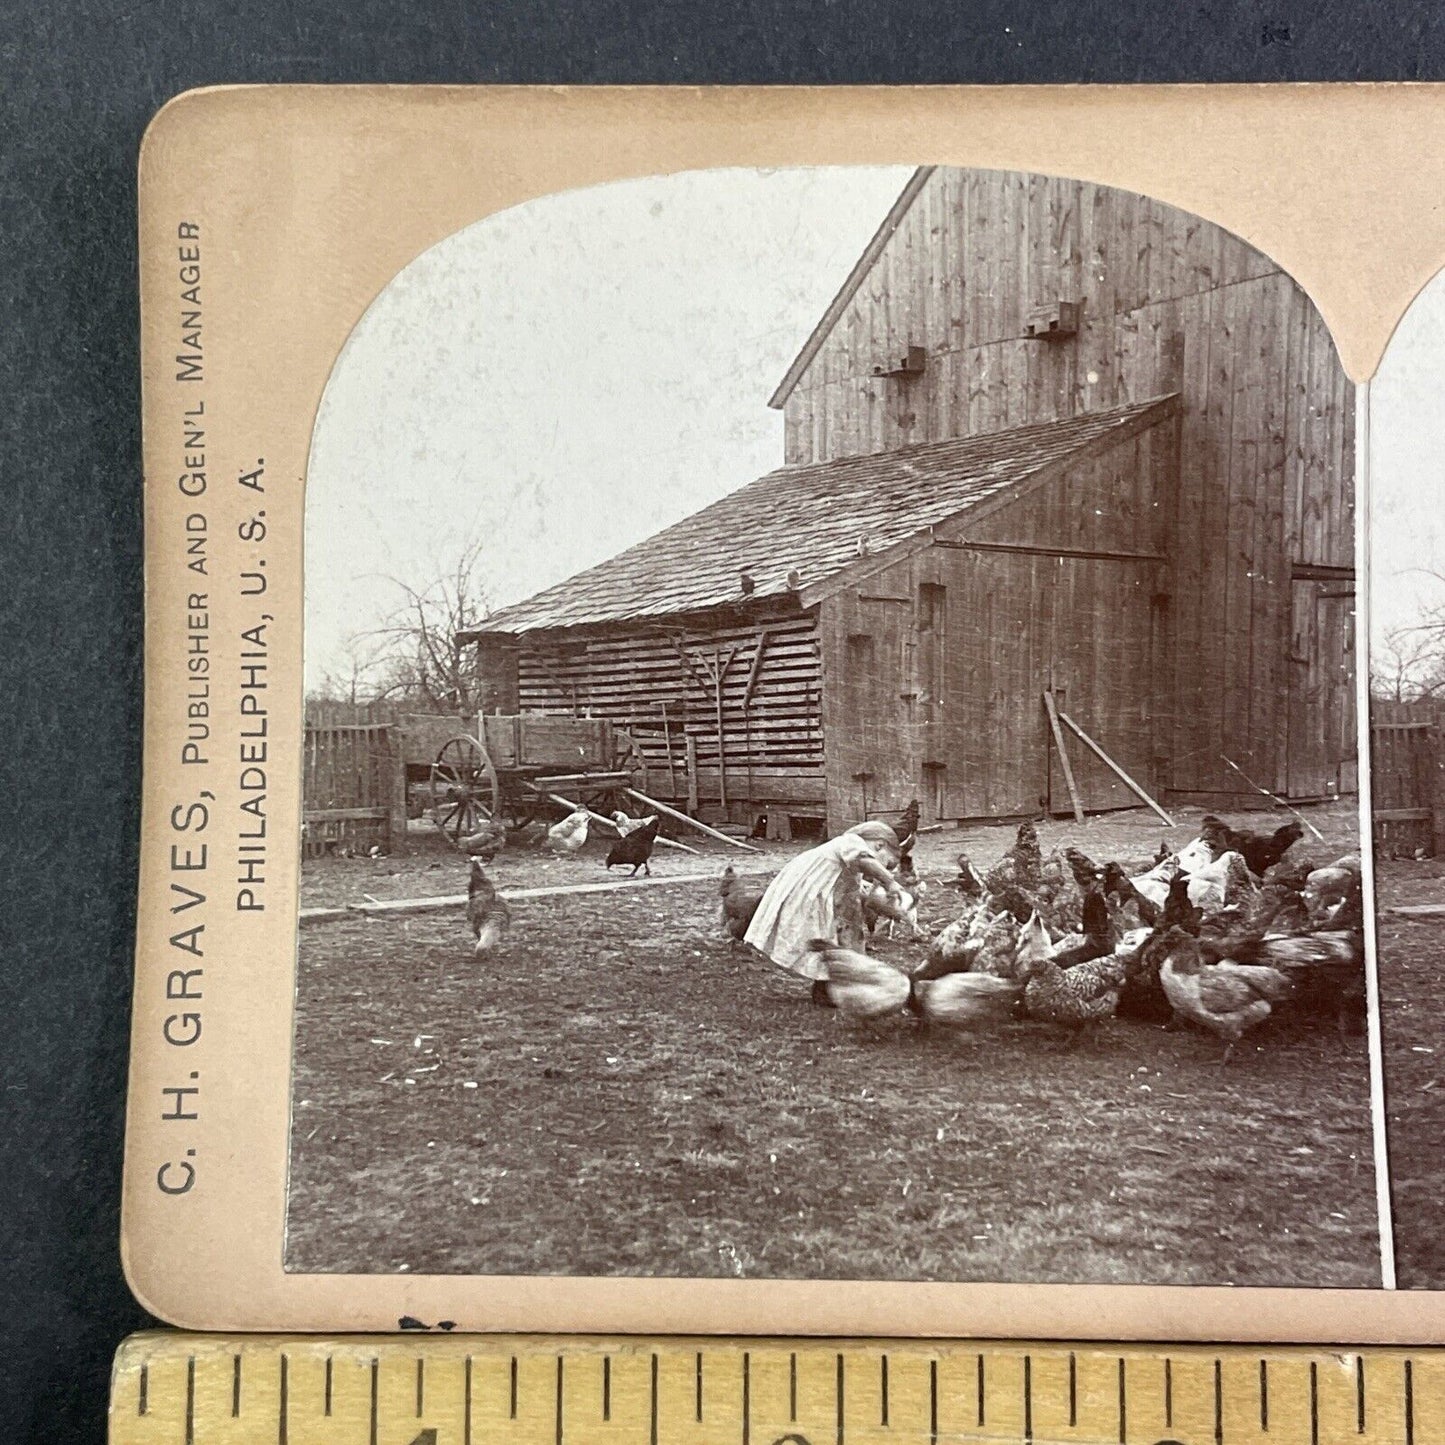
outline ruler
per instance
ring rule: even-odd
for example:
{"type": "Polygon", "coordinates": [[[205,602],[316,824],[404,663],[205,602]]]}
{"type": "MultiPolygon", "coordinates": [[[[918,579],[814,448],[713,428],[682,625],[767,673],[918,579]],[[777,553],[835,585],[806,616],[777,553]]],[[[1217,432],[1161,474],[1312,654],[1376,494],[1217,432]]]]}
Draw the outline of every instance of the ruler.
{"type": "Polygon", "coordinates": [[[112,1375],[110,1445],[571,1445],[967,1445],[970,1441],[1075,1445],[1441,1445],[1445,1440],[1445,1351],[1178,1348],[948,1341],[864,1341],[412,1335],[319,1337],[217,1336],[158,1332],[134,1336],[120,1348],[112,1375]]]}

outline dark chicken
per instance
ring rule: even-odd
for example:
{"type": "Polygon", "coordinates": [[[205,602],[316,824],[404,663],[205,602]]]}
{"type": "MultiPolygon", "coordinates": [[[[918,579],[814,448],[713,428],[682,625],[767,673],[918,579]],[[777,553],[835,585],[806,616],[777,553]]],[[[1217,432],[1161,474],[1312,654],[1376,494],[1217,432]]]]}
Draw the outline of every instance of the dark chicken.
{"type": "Polygon", "coordinates": [[[1234,829],[1214,815],[1207,815],[1201,822],[1200,836],[1217,857],[1228,850],[1240,853],[1249,869],[1256,877],[1262,877],[1268,869],[1278,864],[1294,843],[1304,836],[1304,827],[1298,822],[1291,822],[1268,834],[1234,829]]]}
{"type": "Polygon", "coordinates": [[[660,822],[659,817],[653,816],[640,826],[620,837],[614,842],[607,856],[605,867],[610,871],[613,866],[632,866],[631,877],[635,877],[639,868],[643,869],[646,875],[650,876],[650,858],[656,843],[660,822]]]}
{"type": "Polygon", "coordinates": [[[894,825],[894,831],[899,841],[900,849],[906,850],[915,838],[920,822],[920,805],[918,799],[912,799],[904,810],[899,822],[894,825]]]}

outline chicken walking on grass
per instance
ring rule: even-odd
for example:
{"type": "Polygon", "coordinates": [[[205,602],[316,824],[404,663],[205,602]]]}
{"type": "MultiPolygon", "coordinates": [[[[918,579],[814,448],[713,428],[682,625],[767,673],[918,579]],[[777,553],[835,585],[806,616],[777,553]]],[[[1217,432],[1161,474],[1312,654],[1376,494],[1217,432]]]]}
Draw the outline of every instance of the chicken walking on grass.
{"type": "Polygon", "coordinates": [[[658,817],[652,816],[635,829],[631,829],[616,840],[612,845],[607,856],[605,866],[609,872],[615,866],[631,866],[632,872],[629,876],[636,877],[638,869],[642,868],[647,876],[651,876],[650,858],[656,843],[660,821],[658,817]]]}
{"type": "Polygon", "coordinates": [[[474,952],[479,955],[494,949],[510,927],[511,917],[509,906],[498,895],[480,860],[475,857],[471,860],[466,917],[475,940],[474,952]]]}

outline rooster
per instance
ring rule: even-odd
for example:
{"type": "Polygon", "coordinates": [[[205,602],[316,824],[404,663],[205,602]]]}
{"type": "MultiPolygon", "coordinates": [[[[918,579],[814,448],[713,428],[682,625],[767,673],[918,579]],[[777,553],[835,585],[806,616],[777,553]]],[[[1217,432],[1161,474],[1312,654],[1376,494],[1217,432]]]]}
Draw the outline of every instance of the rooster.
{"type": "Polygon", "coordinates": [[[656,843],[660,822],[658,816],[651,816],[637,827],[627,831],[612,844],[607,856],[605,866],[609,873],[613,866],[632,866],[631,877],[636,877],[639,866],[643,869],[646,876],[650,876],[650,858],[656,843]]]}
{"type": "Polygon", "coordinates": [[[918,799],[911,799],[894,828],[901,850],[909,849],[916,836],[920,821],[920,805],[918,799]]]}
{"type": "Polygon", "coordinates": [[[510,926],[511,916],[508,906],[498,895],[493,884],[486,874],[480,859],[473,857],[471,861],[466,916],[475,940],[474,952],[479,955],[493,949],[510,926]]]}
{"type": "Polygon", "coordinates": [[[1111,920],[1102,892],[1095,886],[1085,894],[1082,913],[1083,933],[1069,935],[1054,945],[1051,954],[1052,960],[1061,967],[1066,968],[1105,956],[1112,951],[1113,944],[1111,920]]]}
{"type": "Polygon", "coordinates": [[[591,814],[586,807],[578,807],[565,818],[549,827],[546,837],[547,846],[558,855],[577,853],[587,842],[591,814]]]}
{"type": "Polygon", "coordinates": [[[1217,854],[1229,851],[1240,852],[1251,873],[1262,878],[1268,869],[1278,864],[1293,845],[1304,836],[1304,827],[1297,821],[1288,823],[1268,834],[1234,829],[1214,815],[1208,815],[1202,820],[1200,837],[1217,854]]]}
{"type": "Polygon", "coordinates": [[[721,902],[721,926],[735,944],[743,940],[767,886],[767,880],[751,877],[738,877],[730,863],[725,869],[719,884],[719,894],[721,902]]]}
{"type": "Polygon", "coordinates": [[[1179,872],[1171,880],[1157,923],[1162,932],[1178,926],[1191,934],[1197,934],[1203,921],[1203,911],[1190,902],[1189,875],[1179,872]]]}

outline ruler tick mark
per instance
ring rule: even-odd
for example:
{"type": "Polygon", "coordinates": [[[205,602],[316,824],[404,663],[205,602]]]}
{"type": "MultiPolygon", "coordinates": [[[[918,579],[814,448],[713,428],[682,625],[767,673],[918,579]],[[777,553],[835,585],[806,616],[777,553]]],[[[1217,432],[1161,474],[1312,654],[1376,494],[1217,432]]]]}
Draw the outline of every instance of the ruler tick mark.
{"type": "Polygon", "coordinates": [[[463,1445],[471,1445],[472,1437],[473,1372],[473,1358],[469,1355],[465,1358],[464,1373],[463,1441],[463,1445]]]}
{"type": "Polygon", "coordinates": [[[703,1355],[700,1350],[695,1356],[695,1419],[700,1423],[703,1418],[703,1355]]]}
{"type": "Polygon", "coordinates": [[[1407,1357],[1404,1363],[1404,1411],[1405,1445],[1414,1445],[1414,1401],[1413,1378],[1413,1361],[1407,1357]]]}
{"type": "Polygon", "coordinates": [[[658,1429],[658,1394],[659,1362],[657,1354],[652,1353],[650,1364],[650,1424],[649,1435],[650,1445],[658,1445],[659,1436],[658,1429]]]}
{"type": "Polygon", "coordinates": [[[984,1355],[980,1352],[977,1356],[976,1371],[977,1406],[977,1426],[982,1429],[986,1422],[986,1383],[985,1360],[984,1355]]]}
{"type": "Polygon", "coordinates": [[[137,1414],[144,1417],[148,1412],[148,1364],[142,1364],[139,1375],[138,1396],[138,1405],[137,1414]]]}
{"type": "Polygon", "coordinates": [[[605,1422],[610,1421],[611,1415],[611,1379],[610,1356],[604,1356],[602,1362],[602,1417],[605,1422]]]}
{"type": "Polygon", "coordinates": [[[187,1363],[185,1415],[185,1445],[194,1445],[195,1431],[195,1357],[189,1356],[187,1363]]]}
{"type": "Polygon", "coordinates": [[[518,1360],[514,1355],[510,1361],[510,1385],[509,1418],[515,1420],[517,1416],[518,1402],[518,1360]]]}
{"type": "Polygon", "coordinates": [[[278,1430],[278,1445],[287,1445],[289,1430],[289,1357],[282,1351],[279,1362],[279,1388],[280,1400],[278,1430]]]}
{"type": "MultiPolygon", "coordinates": [[[[324,1381],[324,1417],[330,1417],[332,1413],[333,1383],[333,1357],[328,1355],[325,1362],[324,1381]]],[[[239,1387],[239,1368],[237,1374],[237,1384],[239,1387]]]]}
{"type": "Polygon", "coordinates": [[[379,1359],[374,1357],[371,1362],[370,1381],[369,1436],[369,1445],[378,1445],[379,1359]]]}
{"type": "Polygon", "coordinates": [[[1076,1357],[1074,1353],[1070,1352],[1068,1359],[1069,1426],[1074,1429],[1077,1424],[1077,1378],[1076,1357]]]}
{"type": "Polygon", "coordinates": [[[789,1418],[791,1423],[797,1421],[797,1358],[795,1353],[791,1353],[789,1359],[789,1418]]]}
{"type": "Polygon", "coordinates": [[[930,1415],[930,1445],[938,1445],[939,1436],[938,1429],[938,1360],[930,1360],[929,1393],[930,1415]]]}
{"type": "Polygon", "coordinates": [[[1313,1360],[1310,1364],[1309,1378],[1310,1382],[1310,1435],[1311,1445],[1319,1445],[1319,1404],[1318,1381],[1318,1365],[1313,1360]]]}
{"type": "Polygon", "coordinates": [[[1356,1407],[1357,1433],[1364,1434],[1366,1427],[1366,1408],[1365,1369],[1363,1356],[1356,1355],[1356,1407]]]}
{"type": "Polygon", "coordinates": [[[1260,1408],[1260,1424],[1262,1432],[1269,1433],[1269,1394],[1267,1361],[1261,1358],[1259,1372],[1260,1408]]]}
{"type": "Polygon", "coordinates": [[[1213,1363],[1214,1437],[1215,1445],[1222,1445],[1223,1437],[1223,1406],[1222,1363],[1217,1357],[1213,1363]]]}
{"type": "Polygon", "coordinates": [[[1125,1445],[1127,1438],[1127,1397],[1126,1366],[1124,1358],[1119,1357],[1117,1364],[1118,1388],[1118,1438],[1121,1445],[1125,1445]]]}
{"type": "Polygon", "coordinates": [[[559,1354],[556,1359],[555,1412],[555,1439],[556,1445],[562,1445],[564,1429],[563,1414],[564,1379],[564,1361],[563,1356],[559,1354]]]}
{"type": "Polygon", "coordinates": [[[1173,1423],[1172,1363],[1172,1358],[1166,1357],[1164,1361],[1164,1398],[1166,1427],[1172,1429],[1173,1423]]]}
{"type": "Polygon", "coordinates": [[[742,1360],[742,1445],[750,1445],[751,1419],[750,1421],[751,1396],[750,1352],[744,1352],[742,1360]]]}
{"type": "Polygon", "coordinates": [[[1023,1391],[1024,1433],[1025,1441],[1031,1442],[1033,1438],[1032,1379],[1032,1364],[1031,1355],[1025,1354],[1023,1362],[1023,1391]]]}
{"type": "Polygon", "coordinates": [[[241,1396],[242,1356],[238,1353],[233,1356],[233,1367],[231,1413],[233,1419],[240,1415],[241,1396]]]}
{"type": "Polygon", "coordinates": [[[886,1353],[881,1356],[880,1365],[881,1425],[887,1427],[889,1423],[889,1360],[886,1353]]]}
{"type": "Polygon", "coordinates": [[[424,1357],[419,1356],[416,1362],[415,1401],[415,1410],[417,1418],[421,1418],[424,1412],[424,1392],[425,1388],[424,1379],[425,1361],[424,1357]]]}
{"type": "Polygon", "coordinates": [[[836,1439],[837,1445],[844,1445],[845,1437],[845,1357],[841,1352],[836,1355],[836,1439]]]}

